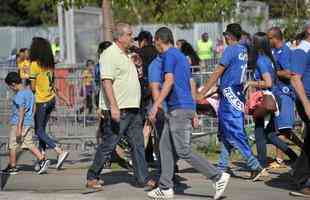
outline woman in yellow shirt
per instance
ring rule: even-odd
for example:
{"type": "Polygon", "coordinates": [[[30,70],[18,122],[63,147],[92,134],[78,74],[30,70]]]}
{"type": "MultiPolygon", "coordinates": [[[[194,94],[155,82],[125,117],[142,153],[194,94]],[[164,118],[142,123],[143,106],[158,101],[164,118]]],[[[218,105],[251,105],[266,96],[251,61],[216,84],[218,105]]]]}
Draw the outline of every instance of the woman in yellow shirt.
{"type": "Polygon", "coordinates": [[[46,126],[50,116],[51,112],[54,110],[56,102],[56,95],[66,102],[68,106],[69,105],[68,101],[64,97],[57,95],[57,91],[55,87],[54,80],[54,67],[55,69],[54,59],[52,51],[50,44],[46,39],[38,37],[33,38],[30,50],[30,73],[31,87],[35,94],[36,101],[35,124],[35,132],[39,139],[39,144],[40,150],[44,153],[47,147],[53,149],[57,152],[58,156],[58,161],[56,167],[58,169],[61,167],[64,160],[68,157],[69,153],[60,148],[56,143],[46,132],[46,126]]]}

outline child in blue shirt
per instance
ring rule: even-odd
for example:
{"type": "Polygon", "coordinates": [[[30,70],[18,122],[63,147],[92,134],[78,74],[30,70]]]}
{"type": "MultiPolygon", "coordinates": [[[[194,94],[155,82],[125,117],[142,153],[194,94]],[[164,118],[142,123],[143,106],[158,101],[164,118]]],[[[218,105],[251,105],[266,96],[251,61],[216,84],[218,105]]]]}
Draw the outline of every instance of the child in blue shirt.
{"type": "Polygon", "coordinates": [[[33,121],[34,114],[35,98],[32,92],[29,88],[24,88],[22,81],[17,72],[9,72],[5,79],[5,82],[11,90],[12,89],[15,93],[12,99],[12,108],[10,120],[11,130],[9,138],[9,163],[8,167],[4,171],[4,173],[15,174],[19,173],[16,167],[16,151],[18,147],[25,149],[29,149],[34,156],[39,160],[39,166],[38,175],[46,172],[48,168],[50,161],[45,159],[37,147],[34,145],[32,137],[33,137],[33,121]]]}

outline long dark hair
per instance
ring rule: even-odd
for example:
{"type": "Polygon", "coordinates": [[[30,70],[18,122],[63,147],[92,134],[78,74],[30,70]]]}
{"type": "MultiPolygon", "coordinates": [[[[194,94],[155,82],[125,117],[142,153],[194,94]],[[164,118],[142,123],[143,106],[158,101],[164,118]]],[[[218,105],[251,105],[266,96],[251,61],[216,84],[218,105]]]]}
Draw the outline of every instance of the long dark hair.
{"type": "Polygon", "coordinates": [[[200,60],[197,54],[191,45],[191,44],[186,41],[184,41],[181,46],[181,52],[187,56],[191,59],[191,65],[195,66],[200,64],[200,60]]]}
{"type": "Polygon", "coordinates": [[[34,37],[32,40],[32,41],[30,49],[30,61],[36,61],[42,67],[50,69],[54,69],[55,67],[54,57],[53,54],[51,46],[48,40],[45,39],[40,37],[34,37]]]}
{"type": "MultiPolygon", "coordinates": [[[[273,58],[271,47],[267,34],[263,32],[257,32],[253,37],[253,46],[255,50],[255,64],[256,62],[259,54],[263,54],[267,56],[272,62],[275,67],[276,65],[276,63],[274,57],[273,58]]],[[[256,64],[255,67],[256,69],[256,64]]]]}

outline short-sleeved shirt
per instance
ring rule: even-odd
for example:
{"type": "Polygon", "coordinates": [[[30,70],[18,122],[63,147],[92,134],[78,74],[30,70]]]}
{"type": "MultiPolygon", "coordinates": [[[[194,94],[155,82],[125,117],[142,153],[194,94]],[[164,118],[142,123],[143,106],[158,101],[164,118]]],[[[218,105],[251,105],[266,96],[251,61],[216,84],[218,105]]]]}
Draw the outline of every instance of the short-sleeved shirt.
{"type": "Polygon", "coordinates": [[[28,79],[30,76],[30,61],[28,60],[24,60],[17,63],[17,65],[19,70],[19,74],[22,80],[23,79],[28,79]]]}
{"type": "Polygon", "coordinates": [[[25,111],[23,126],[25,127],[28,127],[33,125],[34,107],[35,102],[35,98],[31,90],[29,89],[22,89],[16,93],[12,99],[12,107],[10,120],[10,124],[13,125],[17,125],[19,121],[19,110],[24,107],[25,111]]]}
{"type": "MultiPolygon", "coordinates": [[[[274,57],[276,62],[276,67],[275,65],[276,70],[287,70],[291,71],[291,51],[287,45],[285,44],[280,48],[274,48],[272,51],[274,57]]],[[[276,83],[276,87],[275,87],[277,94],[289,94],[293,95],[294,94],[293,89],[290,83],[290,80],[285,80],[277,79],[276,83]]]]}
{"type": "MultiPolygon", "coordinates": [[[[148,79],[149,83],[159,83],[161,87],[162,86],[164,81],[164,74],[162,58],[159,56],[158,56],[150,63],[148,71],[148,79]]],[[[167,103],[165,100],[163,103],[163,108],[166,112],[167,108],[167,103]]]]}
{"type": "Polygon", "coordinates": [[[265,55],[260,54],[258,57],[256,62],[256,66],[254,74],[254,80],[258,81],[263,80],[263,76],[264,74],[268,74],[271,76],[272,82],[273,85],[272,90],[274,90],[275,74],[275,72],[273,64],[271,60],[265,55]]]}
{"type": "Polygon", "coordinates": [[[306,94],[310,99],[310,43],[307,41],[302,40],[298,47],[292,50],[292,55],[291,60],[292,70],[293,72],[298,74],[301,75],[303,84],[305,89],[306,94]]]}
{"type": "Polygon", "coordinates": [[[49,101],[55,97],[54,82],[54,74],[52,70],[41,66],[35,61],[33,61],[32,63],[31,61],[30,72],[30,78],[31,80],[35,80],[35,94],[36,102],[39,103],[44,103],[49,101]]]}
{"type": "Polygon", "coordinates": [[[174,77],[174,83],[171,91],[167,98],[168,110],[182,109],[191,109],[195,110],[195,106],[196,106],[192,97],[191,91],[190,80],[191,78],[190,65],[186,57],[179,49],[174,48],[170,48],[162,54],[163,62],[164,73],[172,73],[174,77]]]}
{"type": "Polygon", "coordinates": [[[243,85],[246,80],[247,59],[247,50],[243,45],[239,44],[234,44],[236,45],[231,45],[227,47],[226,47],[220,60],[220,65],[224,66],[225,68],[224,74],[222,76],[220,80],[220,89],[222,90],[228,87],[239,87],[243,85]]]}
{"type": "MultiPolygon", "coordinates": [[[[113,89],[114,93],[119,109],[130,108],[140,108],[141,89],[136,68],[130,57],[124,52],[114,43],[102,53],[100,57],[100,69],[101,79],[108,79],[112,80],[113,84],[113,89]],[[104,65],[104,70],[102,69],[104,65]]],[[[99,107],[104,110],[110,110],[110,105],[103,88],[102,87],[99,103],[99,107]]]]}

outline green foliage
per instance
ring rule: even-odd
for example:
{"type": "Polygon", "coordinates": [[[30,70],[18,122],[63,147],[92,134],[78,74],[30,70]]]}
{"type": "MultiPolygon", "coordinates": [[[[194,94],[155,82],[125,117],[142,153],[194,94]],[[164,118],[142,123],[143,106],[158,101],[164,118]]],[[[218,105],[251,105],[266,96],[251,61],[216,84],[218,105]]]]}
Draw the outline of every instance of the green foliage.
{"type": "Polygon", "coordinates": [[[301,31],[302,26],[307,18],[308,18],[310,9],[310,4],[305,0],[279,0],[275,1],[271,0],[259,0],[266,3],[269,5],[270,15],[271,18],[275,18],[282,19],[282,21],[278,24],[284,31],[284,37],[287,39],[293,39],[296,35],[297,33],[301,31]]]}
{"type": "MultiPolygon", "coordinates": [[[[229,17],[233,10],[234,4],[234,0],[178,0],[174,1],[168,0],[111,0],[112,9],[115,21],[121,21],[128,22],[132,24],[145,23],[174,23],[187,25],[196,22],[218,21],[222,19],[222,17],[229,17]]],[[[101,6],[101,0],[25,0],[14,0],[16,5],[17,8],[21,8],[25,11],[28,18],[36,19],[36,23],[32,25],[43,24],[57,24],[57,4],[62,3],[67,9],[73,6],[80,8],[89,5],[94,5],[101,6]]],[[[12,0],[6,0],[9,1],[14,1],[12,0]]]]}
{"type": "Polygon", "coordinates": [[[122,21],[129,21],[134,24],[141,23],[170,23],[181,24],[185,25],[190,24],[194,22],[200,22],[217,21],[222,19],[222,17],[230,17],[234,9],[235,4],[233,0],[178,0],[174,1],[168,0],[121,0],[117,1],[112,1],[112,5],[115,19],[122,21]]]}

